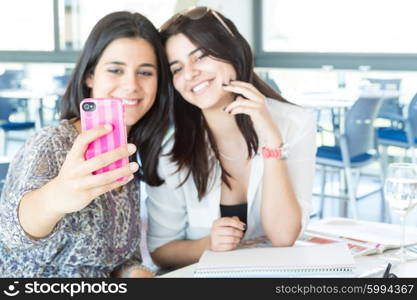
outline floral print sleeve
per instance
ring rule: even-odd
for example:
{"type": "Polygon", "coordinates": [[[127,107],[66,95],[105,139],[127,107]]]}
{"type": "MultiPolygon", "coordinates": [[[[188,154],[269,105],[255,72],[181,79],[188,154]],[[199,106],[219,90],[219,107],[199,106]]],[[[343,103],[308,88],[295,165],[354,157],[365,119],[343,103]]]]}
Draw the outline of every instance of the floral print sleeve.
{"type": "MultiPolygon", "coordinates": [[[[121,192],[113,190],[102,195],[95,199],[86,207],[80,211],[68,214],[60,221],[54,230],[48,237],[37,240],[31,239],[22,229],[19,222],[17,213],[19,202],[26,193],[38,189],[57,176],[67,154],[70,150],[78,133],[73,125],[67,120],[63,120],[59,124],[43,129],[27,141],[10,164],[9,170],[0,200],[0,277],[110,277],[113,271],[125,265],[138,264],[142,263],[140,252],[140,181],[133,180],[124,186],[121,192]]],[[[55,195],[58,202],[60,195],[55,195]]]]}
{"type": "MultiPolygon", "coordinates": [[[[19,223],[17,212],[20,201],[25,194],[32,191],[40,188],[52,179],[57,176],[59,169],[57,164],[61,163],[57,157],[57,153],[62,152],[57,146],[52,137],[44,132],[41,132],[28,140],[23,148],[17,154],[11,163],[2,194],[0,205],[0,225],[1,227],[0,236],[3,241],[7,241],[8,248],[30,247],[34,244],[44,243],[45,239],[37,240],[33,240],[26,235],[19,223]]],[[[46,238],[48,239],[53,238],[53,233],[46,238]]]]}

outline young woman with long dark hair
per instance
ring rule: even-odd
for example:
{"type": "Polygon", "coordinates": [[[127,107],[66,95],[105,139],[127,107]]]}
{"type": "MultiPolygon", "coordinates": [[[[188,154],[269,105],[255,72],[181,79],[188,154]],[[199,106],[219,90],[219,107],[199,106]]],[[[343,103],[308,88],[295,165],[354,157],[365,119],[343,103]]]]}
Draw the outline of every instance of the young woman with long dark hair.
{"type": "Polygon", "coordinates": [[[157,175],[157,166],[162,140],[168,127],[169,100],[172,95],[168,66],[160,34],[148,19],[138,13],[116,12],[103,17],[90,33],[62,99],[61,120],[59,124],[42,129],[27,141],[11,163],[0,203],[0,276],[11,277],[148,277],[153,275],[143,265],[139,246],[141,225],[139,215],[140,179],[155,187],[164,181],[157,175]],[[87,160],[83,159],[88,144],[111,131],[111,126],[101,126],[81,133],[79,104],[82,100],[89,97],[100,98],[123,98],[129,144],[87,160]],[[92,172],[124,157],[132,156],[129,165],[104,173],[93,176],[92,172]],[[127,176],[127,180],[120,182],[116,179],[127,176]],[[139,155],[134,155],[137,148],[139,155]]]}
{"type": "Polygon", "coordinates": [[[242,241],[251,240],[264,236],[276,246],[291,246],[309,220],[315,160],[315,126],[311,113],[285,100],[255,74],[253,56],[249,45],[231,21],[219,13],[206,7],[198,7],[174,16],[163,25],[161,29],[171,70],[173,83],[177,93],[174,103],[174,115],[175,133],[163,149],[158,170],[165,183],[158,187],[149,187],[148,192],[149,230],[148,243],[154,261],[162,267],[182,266],[196,262],[205,249],[224,251],[235,249],[242,241]]]}

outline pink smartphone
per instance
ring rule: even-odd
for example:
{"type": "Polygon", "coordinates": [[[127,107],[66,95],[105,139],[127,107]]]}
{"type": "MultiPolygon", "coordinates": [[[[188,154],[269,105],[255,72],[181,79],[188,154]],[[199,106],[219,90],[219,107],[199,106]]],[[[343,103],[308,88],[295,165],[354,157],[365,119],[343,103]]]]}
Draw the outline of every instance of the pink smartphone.
{"type": "MultiPolygon", "coordinates": [[[[127,140],[126,127],[124,123],[124,107],[121,99],[114,98],[105,98],[101,99],[87,98],[80,103],[81,121],[82,131],[86,131],[93,128],[107,124],[112,125],[113,129],[110,133],[101,137],[89,144],[85,154],[85,159],[89,159],[106,152],[110,151],[123,145],[127,144],[127,140]]],[[[116,161],[105,167],[104,167],[92,173],[94,174],[98,174],[110,171],[128,164],[128,158],[123,158],[123,159],[116,161]]],[[[127,177],[118,178],[117,181],[122,181],[127,179],[127,177]]]]}

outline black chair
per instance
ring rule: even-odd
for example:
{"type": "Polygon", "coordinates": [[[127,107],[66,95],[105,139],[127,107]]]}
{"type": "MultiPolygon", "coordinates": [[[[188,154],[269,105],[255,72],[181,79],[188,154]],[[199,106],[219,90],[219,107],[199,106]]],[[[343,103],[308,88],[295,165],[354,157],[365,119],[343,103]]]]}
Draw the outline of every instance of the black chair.
{"type": "MultiPolygon", "coordinates": [[[[348,199],[348,211],[345,216],[349,215],[354,218],[358,217],[356,202],[357,200],[370,195],[368,194],[357,198],[356,192],[360,174],[360,169],[375,162],[380,162],[374,127],[373,126],[374,121],[378,113],[383,100],[379,98],[359,98],[346,114],[343,133],[335,133],[337,141],[336,146],[320,146],[317,150],[316,161],[318,165],[322,166],[320,216],[322,218],[324,206],[324,201],[326,197],[344,199],[348,199]],[[346,178],[348,196],[336,195],[338,196],[325,195],[326,171],[327,167],[343,170],[346,178]]],[[[381,219],[385,219],[385,203],[382,191],[382,183],[383,177],[381,177],[381,188],[376,191],[381,191],[382,201],[381,219]]]]}

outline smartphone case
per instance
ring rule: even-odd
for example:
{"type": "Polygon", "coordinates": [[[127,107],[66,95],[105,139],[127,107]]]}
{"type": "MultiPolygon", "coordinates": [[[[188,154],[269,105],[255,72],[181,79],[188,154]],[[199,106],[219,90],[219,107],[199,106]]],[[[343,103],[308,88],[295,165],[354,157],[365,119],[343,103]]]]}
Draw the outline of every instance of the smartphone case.
{"type": "MultiPolygon", "coordinates": [[[[111,99],[100,99],[88,98],[83,100],[80,105],[82,132],[96,127],[108,124],[112,125],[113,129],[110,133],[101,137],[89,144],[85,154],[85,159],[90,159],[96,156],[119,147],[127,143],[126,127],[124,123],[124,110],[123,101],[117,98],[111,99]],[[86,103],[95,103],[95,109],[90,111],[84,110],[83,105],[86,103]]],[[[123,159],[116,161],[105,167],[104,167],[92,173],[94,174],[99,174],[110,171],[128,164],[128,158],[123,158],[123,159]]],[[[117,181],[122,181],[127,179],[127,177],[118,178],[117,181]]]]}

